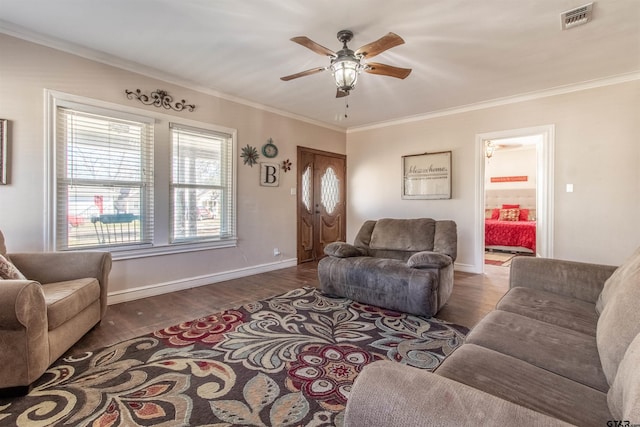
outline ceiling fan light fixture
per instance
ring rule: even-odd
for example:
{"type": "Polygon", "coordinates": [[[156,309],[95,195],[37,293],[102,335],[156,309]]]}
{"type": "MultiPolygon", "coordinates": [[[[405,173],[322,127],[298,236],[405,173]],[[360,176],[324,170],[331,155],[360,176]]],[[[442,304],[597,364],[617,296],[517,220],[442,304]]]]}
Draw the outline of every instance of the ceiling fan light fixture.
{"type": "Polygon", "coordinates": [[[349,30],[342,30],[337,33],[337,38],[343,45],[342,49],[335,52],[317,43],[305,36],[299,36],[291,38],[292,41],[311,50],[315,53],[332,58],[328,67],[318,67],[282,77],[279,79],[286,81],[318,73],[330,69],[338,89],[336,93],[337,98],[347,96],[354,89],[358,79],[358,75],[363,71],[368,73],[388,76],[403,79],[411,73],[412,69],[401,68],[379,63],[363,62],[393,47],[403,44],[404,40],[396,34],[391,32],[377,40],[361,47],[355,51],[348,48],[347,43],[353,39],[353,32],[349,30]]]}
{"type": "Polygon", "coordinates": [[[361,72],[363,68],[359,60],[353,57],[346,56],[342,57],[338,56],[331,64],[330,68],[338,88],[343,91],[349,91],[353,89],[357,82],[358,76],[361,72]]]}

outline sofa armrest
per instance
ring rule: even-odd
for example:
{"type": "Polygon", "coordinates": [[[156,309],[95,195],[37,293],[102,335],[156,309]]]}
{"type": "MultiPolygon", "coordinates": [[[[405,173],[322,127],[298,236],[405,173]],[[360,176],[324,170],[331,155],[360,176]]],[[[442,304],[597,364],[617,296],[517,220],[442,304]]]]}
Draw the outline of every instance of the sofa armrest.
{"type": "Polygon", "coordinates": [[[526,287],[555,293],[593,303],[596,302],[605,282],[618,267],[612,266],[545,258],[525,257],[516,257],[512,260],[510,272],[509,287],[526,287]]]}
{"type": "Polygon", "coordinates": [[[452,264],[453,261],[451,257],[447,255],[435,252],[427,251],[422,251],[414,254],[407,260],[407,265],[412,268],[442,268],[452,264]]]}
{"type": "Polygon", "coordinates": [[[110,252],[88,251],[79,251],[77,252],[53,252],[31,253],[15,253],[9,255],[13,264],[30,280],[34,280],[42,284],[73,280],[81,278],[97,278],[101,288],[101,307],[102,315],[105,315],[107,304],[108,278],[112,265],[112,258],[110,252]]]}
{"type": "Polygon", "coordinates": [[[5,388],[27,386],[37,379],[46,369],[50,362],[49,357],[47,311],[43,292],[40,284],[31,280],[1,280],[0,286],[0,387],[5,388]]]}
{"type": "Polygon", "coordinates": [[[324,251],[325,255],[341,258],[355,257],[366,256],[366,252],[359,248],[345,242],[332,242],[325,246],[324,251]]]}
{"type": "Polygon", "coordinates": [[[46,307],[43,293],[40,284],[32,280],[3,280],[0,284],[0,331],[15,331],[30,327],[35,323],[42,323],[41,327],[46,331],[46,307]]]}
{"type": "Polygon", "coordinates": [[[452,380],[427,371],[390,361],[379,361],[366,366],[356,379],[348,399],[345,414],[345,427],[368,427],[372,426],[401,427],[430,425],[441,426],[481,425],[486,426],[525,425],[566,426],[570,425],[561,421],[452,380]]]}

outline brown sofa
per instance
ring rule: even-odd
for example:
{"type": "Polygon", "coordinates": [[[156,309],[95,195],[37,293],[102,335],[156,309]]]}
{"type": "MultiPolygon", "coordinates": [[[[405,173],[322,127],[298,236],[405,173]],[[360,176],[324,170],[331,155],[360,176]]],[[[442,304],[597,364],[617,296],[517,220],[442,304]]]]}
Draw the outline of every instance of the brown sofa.
{"type": "Polygon", "coordinates": [[[319,261],[318,270],[320,288],[323,292],[398,311],[431,317],[446,303],[453,289],[454,262],[457,254],[457,230],[455,221],[426,218],[410,219],[386,219],[370,220],[363,224],[352,245],[342,242],[329,243],[325,248],[326,257],[319,261]]]}
{"type": "Polygon", "coordinates": [[[85,251],[79,252],[23,253],[7,254],[3,236],[0,231],[0,255],[28,279],[19,279],[0,280],[0,395],[24,394],[29,391],[31,384],[42,375],[49,366],[101,320],[106,312],[108,277],[111,267],[111,257],[110,253],[85,251]]]}
{"type": "Polygon", "coordinates": [[[558,425],[601,426],[614,425],[612,420],[629,421],[627,425],[640,423],[640,248],[619,268],[592,264],[517,256],[512,263],[509,290],[493,311],[474,327],[463,344],[432,373],[392,362],[376,362],[366,367],[356,380],[346,407],[346,426],[356,426],[505,425],[558,425]]]}

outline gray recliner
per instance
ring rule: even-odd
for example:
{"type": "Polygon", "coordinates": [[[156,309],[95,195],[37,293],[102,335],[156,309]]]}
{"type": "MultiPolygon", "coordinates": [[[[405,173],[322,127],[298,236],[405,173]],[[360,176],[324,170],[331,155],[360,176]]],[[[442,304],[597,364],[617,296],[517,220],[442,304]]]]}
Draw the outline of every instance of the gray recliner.
{"type": "Polygon", "coordinates": [[[451,294],[453,285],[454,262],[457,255],[457,228],[454,220],[414,219],[385,219],[365,221],[358,233],[353,245],[343,242],[330,243],[325,248],[326,257],[320,260],[318,267],[320,288],[324,293],[341,296],[364,303],[402,312],[430,317],[436,314],[447,301],[451,294]]]}

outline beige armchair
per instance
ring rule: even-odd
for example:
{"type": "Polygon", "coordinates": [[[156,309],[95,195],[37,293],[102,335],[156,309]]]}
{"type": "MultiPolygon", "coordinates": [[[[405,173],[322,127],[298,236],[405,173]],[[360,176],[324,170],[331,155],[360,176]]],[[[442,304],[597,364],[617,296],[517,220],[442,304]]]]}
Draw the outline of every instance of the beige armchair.
{"type": "Polygon", "coordinates": [[[27,279],[0,280],[0,395],[15,395],[26,394],[34,381],[40,377],[52,363],[62,355],[85,334],[100,322],[106,311],[108,278],[112,263],[110,253],[88,251],[74,252],[26,253],[7,254],[4,237],[0,231],[0,255],[7,258],[27,279]]]}

